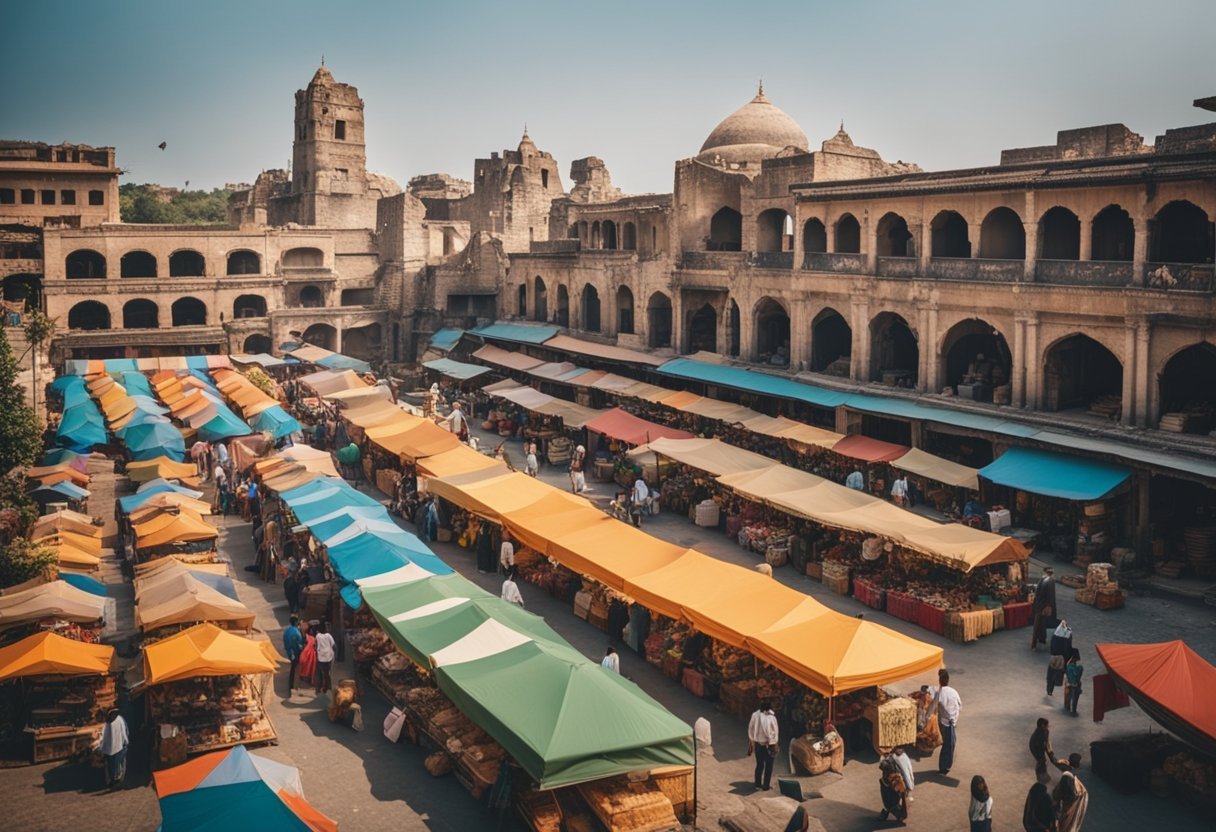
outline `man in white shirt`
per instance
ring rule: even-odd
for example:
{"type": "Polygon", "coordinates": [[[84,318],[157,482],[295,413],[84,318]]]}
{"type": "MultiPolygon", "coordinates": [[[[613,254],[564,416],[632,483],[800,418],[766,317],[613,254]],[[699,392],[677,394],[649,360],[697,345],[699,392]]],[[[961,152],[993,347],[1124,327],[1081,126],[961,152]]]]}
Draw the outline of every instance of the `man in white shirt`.
{"type": "Polygon", "coordinates": [[[904,506],[907,501],[907,479],[901,476],[894,479],[890,493],[892,498],[896,505],[904,506]]]}
{"type": "Polygon", "coordinates": [[[331,682],[330,676],[332,664],[335,658],[335,640],[333,635],[328,633],[327,622],[319,621],[313,629],[316,633],[315,638],[315,647],[317,658],[317,666],[315,676],[315,694],[320,695],[329,691],[331,682]]]}
{"type": "Polygon", "coordinates": [[[111,709],[107,714],[107,720],[103,729],[100,750],[105,760],[105,770],[106,786],[111,790],[120,788],[125,777],[126,757],[129,744],[129,736],[126,722],[117,709],[111,709]]]}
{"type": "Polygon", "coordinates": [[[609,646],[606,651],[605,656],[601,662],[601,666],[619,675],[620,673],[620,663],[619,656],[613,647],[609,646]]]}
{"type": "Polygon", "coordinates": [[[461,402],[457,402],[453,405],[453,409],[449,415],[444,421],[450,432],[458,436],[462,435],[465,429],[466,422],[466,418],[462,410],[462,406],[461,402]]]}
{"type": "Polygon", "coordinates": [[[764,702],[751,716],[748,728],[748,755],[755,754],[756,760],[754,775],[754,786],[758,789],[769,790],[774,760],[778,749],[778,723],[770,703],[764,702]]]}
{"type": "Polygon", "coordinates": [[[634,526],[640,526],[643,513],[647,512],[650,496],[650,490],[643,478],[639,476],[633,487],[631,497],[632,502],[631,513],[634,526]]]}
{"type": "Polygon", "coordinates": [[[860,491],[865,491],[865,481],[864,476],[860,470],[855,470],[847,476],[845,483],[846,487],[860,491]]]}
{"type": "Polygon", "coordinates": [[[944,668],[938,671],[939,687],[928,689],[933,698],[929,711],[929,718],[936,712],[943,743],[939,759],[938,769],[941,774],[947,774],[952,766],[956,742],[956,729],[961,709],[961,699],[957,691],[949,685],[949,672],[944,668]]]}
{"type": "Polygon", "coordinates": [[[226,472],[229,467],[230,459],[228,450],[225,444],[221,443],[216,443],[214,447],[215,457],[218,463],[226,472]]]}
{"type": "Polygon", "coordinates": [[[501,573],[506,574],[510,573],[513,569],[515,565],[514,545],[508,536],[504,533],[503,539],[500,548],[499,568],[501,573]]]}
{"type": "Polygon", "coordinates": [[[201,480],[205,480],[208,472],[207,463],[208,444],[204,441],[200,439],[191,446],[190,453],[192,459],[196,465],[197,473],[201,480]]]}
{"type": "Polygon", "coordinates": [[[517,585],[514,580],[514,571],[510,570],[502,586],[501,599],[524,608],[524,601],[517,585]]]}

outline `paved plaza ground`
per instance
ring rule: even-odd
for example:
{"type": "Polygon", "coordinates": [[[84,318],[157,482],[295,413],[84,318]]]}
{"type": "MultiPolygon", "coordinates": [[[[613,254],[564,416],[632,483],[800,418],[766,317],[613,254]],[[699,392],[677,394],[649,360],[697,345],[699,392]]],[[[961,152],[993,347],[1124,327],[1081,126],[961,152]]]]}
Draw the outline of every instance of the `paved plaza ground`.
{"type": "MultiPolygon", "coordinates": [[[[1005,631],[963,646],[838,595],[785,567],[776,570],[775,578],[846,614],[864,613],[867,618],[941,647],[963,702],[955,767],[947,778],[938,775],[932,757],[913,762],[918,781],[908,827],[943,831],[967,829],[968,782],[975,772],[985,775],[995,798],[995,830],[1018,830],[1024,797],[1033,780],[1033,763],[1026,744],[1038,716],[1052,719],[1054,749],[1061,755],[1080,750],[1087,759],[1080,776],[1091,792],[1085,830],[1209,830],[1212,824],[1184,807],[1148,794],[1121,796],[1088,770],[1089,742],[1158,729],[1136,706],[1111,713],[1101,725],[1091,721],[1087,689],[1077,719],[1062,715],[1062,690],[1053,699],[1044,695],[1045,654],[1029,651],[1029,630],[1005,631]]],[[[285,669],[268,692],[268,709],[279,733],[279,744],[257,751],[300,768],[307,799],[347,830],[476,830],[500,827],[451,776],[434,780],[423,769],[420,749],[387,743],[378,728],[390,706],[369,687],[363,701],[367,729],[362,734],[328,722],[321,699],[301,693],[287,699],[285,669]]],[[[4,828],[18,830],[153,830],[159,821],[156,798],[148,783],[146,760],[135,758],[125,791],[101,793],[99,772],[57,764],[0,770],[0,795],[9,814],[4,828]]],[[[622,672],[689,724],[702,715],[712,722],[713,753],[700,756],[698,768],[699,829],[719,829],[719,818],[760,811],[778,831],[794,805],[789,800],[753,792],[744,723],[694,696],[627,649],[622,654],[622,672]]],[[[1073,627],[1088,675],[1103,670],[1092,647],[1095,641],[1153,642],[1182,637],[1209,661],[1216,660],[1216,609],[1156,597],[1132,596],[1123,610],[1107,613],[1071,602],[1071,590],[1060,588],[1061,611],[1073,627]]],[[[868,748],[851,752],[843,776],[828,774],[804,782],[823,797],[813,800],[814,813],[825,829],[845,832],[894,828],[894,822],[880,823],[876,758],[868,748]]],[[[233,517],[222,521],[221,549],[232,559],[240,598],[257,614],[257,625],[278,642],[288,614],[280,585],[266,584],[242,567],[253,560],[249,526],[233,517]]],[[[750,568],[758,561],[715,530],[699,529],[682,517],[669,514],[647,519],[644,529],[656,536],[750,568]]],[[[606,644],[606,635],[573,615],[570,607],[525,584],[521,587],[529,610],[538,614],[588,657],[599,660],[606,644]]],[[[472,552],[437,543],[433,549],[458,571],[495,593],[501,585],[497,577],[477,574],[472,552]]],[[[112,505],[112,494],[99,480],[92,510],[112,505]]],[[[130,584],[111,583],[111,594],[125,598],[129,617],[130,584]]],[[[593,498],[608,499],[614,486],[593,483],[593,498]]],[[[551,470],[542,477],[560,486],[567,484],[564,472],[551,470]]],[[[931,680],[918,678],[892,687],[903,693],[931,680]]],[[[334,669],[334,679],[353,674],[347,666],[334,669]]],[[[776,773],[786,774],[783,753],[776,773]]],[[[111,567],[106,580],[117,581],[111,567]]],[[[147,744],[142,735],[132,745],[147,744]]]]}

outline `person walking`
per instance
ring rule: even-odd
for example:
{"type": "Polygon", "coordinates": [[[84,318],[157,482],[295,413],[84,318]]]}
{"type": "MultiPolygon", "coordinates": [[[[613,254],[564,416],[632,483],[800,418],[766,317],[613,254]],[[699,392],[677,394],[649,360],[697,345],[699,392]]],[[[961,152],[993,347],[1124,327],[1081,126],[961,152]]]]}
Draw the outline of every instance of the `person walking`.
{"type": "Polygon", "coordinates": [[[906,476],[897,476],[892,483],[890,494],[894,503],[899,506],[904,506],[907,504],[908,490],[908,484],[906,476]]]}
{"type": "Polygon", "coordinates": [[[648,508],[650,493],[649,487],[640,475],[635,482],[630,497],[630,511],[632,522],[635,527],[640,527],[642,515],[648,508]]]}
{"type": "Polygon", "coordinates": [[[305,640],[305,644],[300,654],[297,671],[299,684],[306,687],[314,684],[317,674],[317,656],[315,635],[320,622],[314,621],[302,621],[300,627],[305,640]]]}
{"type": "Polygon", "coordinates": [[[1064,711],[1074,716],[1078,715],[1077,708],[1081,692],[1084,669],[1080,659],[1080,651],[1076,648],[1072,648],[1070,657],[1065,668],[1065,696],[1064,711]]]}
{"type": "Polygon", "coordinates": [[[524,601],[517,585],[514,579],[514,569],[510,569],[507,573],[502,586],[501,599],[508,602],[524,608],[524,601]]]}
{"type": "Polygon", "coordinates": [[[322,620],[319,624],[315,638],[317,658],[317,665],[314,683],[314,689],[317,696],[326,693],[330,690],[331,682],[330,674],[332,664],[335,658],[335,640],[332,634],[328,633],[327,623],[322,620]]]}
{"type": "Polygon", "coordinates": [[[616,650],[611,645],[606,650],[605,656],[601,662],[601,666],[619,675],[620,673],[620,660],[616,650]]]}
{"type": "Polygon", "coordinates": [[[766,701],[751,716],[748,728],[748,756],[755,755],[754,785],[756,789],[770,790],[773,765],[779,743],[779,731],[777,719],[770,703],[766,701]]]}
{"type": "Polygon", "coordinates": [[[577,494],[586,491],[586,485],[584,469],[585,459],[585,449],[583,445],[578,445],[575,450],[571,458],[569,469],[571,482],[572,492],[577,494]]]}
{"type": "Polygon", "coordinates": [[[1052,794],[1052,799],[1056,809],[1058,832],[1080,832],[1088,808],[1088,792],[1086,788],[1076,776],[1075,771],[1068,769],[1064,773],[1052,794]]]}
{"type": "Polygon", "coordinates": [[[290,615],[289,626],[284,630],[283,637],[284,652],[290,663],[289,674],[289,698],[294,691],[296,674],[298,669],[300,656],[305,644],[304,637],[300,629],[298,616],[290,615]]]}
{"type": "Polygon", "coordinates": [[[539,472],[539,468],[537,452],[537,445],[535,441],[525,443],[525,473],[529,476],[536,478],[539,472]]]}
{"type": "Polygon", "coordinates": [[[1055,758],[1050,739],[1049,719],[1039,717],[1035,731],[1032,734],[1028,744],[1030,752],[1035,761],[1035,773],[1038,781],[1044,783],[1050,780],[1047,768],[1049,761],[1054,762],[1055,758]]]}
{"type": "Polygon", "coordinates": [[[284,579],[283,584],[283,589],[285,597],[289,607],[289,613],[294,616],[299,610],[299,590],[300,590],[298,578],[294,572],[289,572],[284,579]]]}
{"type": "Polygon", "coordinates": [[[1029,791],[1024,805],[1023,816],[1023,829],[1027,832],[1058,832],[1055,806],[1051,796],[1045,784],[1041,782],[1036,782],[1029,791]]]}
{"type": "Polygon", "coordinates": [[[890,816],[902,823],[908,818],[908,803],[911,799],[914,786],[914,776],[910,761],[902,748],[897,747],[882,756],[880,760],[880,794],[883,806],[878,819],[885,822],[890,816]]]}
{"type": "Polygon", "coordinates": [[[106,787],[110,790],[121,788],[125,776],[127,751],[129,746],[129,734],[126,722],[117,709],[112,707],[107,713],[102,735],[100,750],[105,760],[105,775],[106,787]]]}
{"type": "Polygon", "coordinates": [[[977,774],[972,778],[970,790],[971,796],[968,813],[970,825],[970,832],[992,832],[992,817],[993,801],[986,783],[983,777],[977,774]]]}
{"type": "Polygon", "coordinates": [[[508,533],[504,530],[499,555],[499,571],[504,575],[514,570],[515,564],[515,551],[513,542],[508,533]]]}
{"type": "Polygon", "coordinates": [[[932,700],[928,714],[930,719],[936,712],[942,740],[942,745],[939,757],[938,769],[940,774],[948,774],[953,764],[957,736],[956,732],[957,724],[961,710],[961,698],[956,690],[949,685],[949,672],[943,668],[938,671],[939,686],[931,690],[932,700]]]}
{"type": "Polygon", "coordinates": [[[1038,644],[1046,642],[1044,631],[1047,620],[1055,616],[1057,611],[1054,575],[1054,569],[1049,566],[1044,569],[1044,573],[1036,587],[1033,608],[1033,615],[1031,650],[1037,650],[1038,644]]]}

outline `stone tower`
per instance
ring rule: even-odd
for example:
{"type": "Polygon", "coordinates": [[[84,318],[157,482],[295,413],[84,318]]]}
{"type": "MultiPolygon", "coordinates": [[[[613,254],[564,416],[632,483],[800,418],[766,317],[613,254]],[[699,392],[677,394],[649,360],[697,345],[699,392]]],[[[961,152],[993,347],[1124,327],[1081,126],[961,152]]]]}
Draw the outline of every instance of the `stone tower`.
{"type": "Polygon", "coordinates": [[[337,82],[323,63],[317,70],[306,89],[296,92],[291,194],[297,199],[297,221],[302,224],[335,227],[374,227],[375,208],[372,204],[370,217],[363,217],[368,189],[364,132],[364,104],[354,86],[337,82]]]}

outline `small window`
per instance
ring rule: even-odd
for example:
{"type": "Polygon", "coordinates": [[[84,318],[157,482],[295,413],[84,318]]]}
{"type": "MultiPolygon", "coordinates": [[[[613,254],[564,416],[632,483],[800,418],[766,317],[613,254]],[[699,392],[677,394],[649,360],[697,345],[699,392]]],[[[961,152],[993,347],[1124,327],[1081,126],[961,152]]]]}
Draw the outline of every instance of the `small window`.
{"type": "Polygon", "coordinates": [[[344,120],[335,120],[334,136],[336,140],[345,140],[346,136],[346,124],[344,120]]]}
{"type": "Polygon", "coordinates": [[[52,205],[56,204],[56,191],[48,189],[41,191],[41,204],[48,205],[52,205]]]}
{"type": "Polygon", "coordinates": [[[68,153],[65,149],[56,151],[57,161],[60,162],[69,162],[68,153]]]}
{"type": "Polygon", "coordinates": [[[546,169],[542,169],[541,173],[542,185],[544,189],[548,189],[549,179],[549,171],[546,169]]]}
{"type": "Polygon", "coordinates": [[[91,190],[89,193],[89,205],[96,206],[105,205],[104,191],[100,190],[91,190]]]}
{"type": "Polygon", "coordinates": [[[22,189],[21,194],[21,200],[22,204],[35,204],[35,191],[32,189],[22,189]]]}
{"type": "Polygon", "coordinates": [[[0,189],[0,204],[15,204],[15,196],[16,198],[15,190],[10,188],[0,189]]]}
{"type": "Polygon", "coordinates": [[[60,190],[60,196],[61,204],[66,205],[76,205],[76,194],[74,190],[60,190]]]}
{"type": "Polygon", "coordinates": [[[336,170],[337,178],[344,180],[348,178],[349,173],[348,169],[337,168],[336,170]]]}

